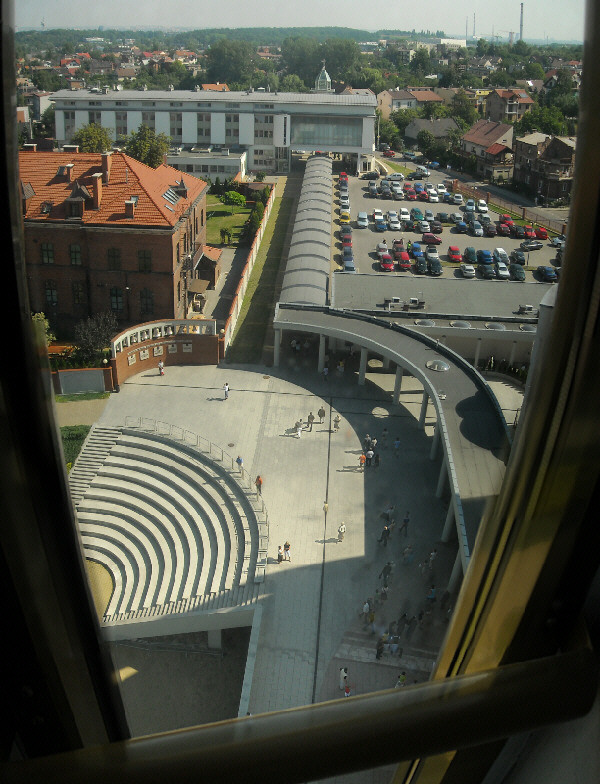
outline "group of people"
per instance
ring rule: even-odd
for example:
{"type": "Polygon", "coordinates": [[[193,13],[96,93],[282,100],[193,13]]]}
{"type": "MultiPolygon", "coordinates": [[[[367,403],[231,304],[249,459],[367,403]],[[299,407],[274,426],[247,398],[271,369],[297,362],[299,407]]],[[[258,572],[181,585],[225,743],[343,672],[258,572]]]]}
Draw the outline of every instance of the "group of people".
{"type": "Polygon", "coordinates": [[[280,545],[278,548],[278,557],[277,562],[280,563],[285,560],[291,562],[291,555],[290,553],[291,549],[291,545],[287,539],[283,546],[280,545]]]}

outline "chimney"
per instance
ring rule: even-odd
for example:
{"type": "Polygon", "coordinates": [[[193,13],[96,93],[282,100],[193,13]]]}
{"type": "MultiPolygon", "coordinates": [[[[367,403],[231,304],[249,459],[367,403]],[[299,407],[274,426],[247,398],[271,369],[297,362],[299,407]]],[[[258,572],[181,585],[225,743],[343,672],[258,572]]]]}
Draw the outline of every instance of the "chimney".
{"type": "Polygon", "coordinates": [[[74,167],[74,164],[70,163],[65,166],[65,173],[67,181],[70,182],[72,181],[72,175],[74,167]]]}
{"type": "Polygon", "coordinates": [[[130,199],[125,201],[125,205],[126,215],[127,218],[135,218],[135,199],[130,199]]]}
{"type": "Polygon", "coordinates": [[[92,175],[93,183],[93,209],[99,209],[101,205],[102,199],[102,173],[95,173],[92,175]]]}
{"type": "Polygon", "coordinates": [[[111,160],[112,152],[103,152],[102,155],[102,178],[103,182],[107,184],[110,182],[111,160]]]}
{"type": "Polygon", "coordinates": [[[63,148],[63,152],[65,152],[77,154],[79,153],[79,145],[64,145],[63,148]]]}
{"type": "Polygon", "coordinates": [[[25,143],[22,148],[26,151],[36,152],[37,150],[37,144],[33,143],[25,143]]]}

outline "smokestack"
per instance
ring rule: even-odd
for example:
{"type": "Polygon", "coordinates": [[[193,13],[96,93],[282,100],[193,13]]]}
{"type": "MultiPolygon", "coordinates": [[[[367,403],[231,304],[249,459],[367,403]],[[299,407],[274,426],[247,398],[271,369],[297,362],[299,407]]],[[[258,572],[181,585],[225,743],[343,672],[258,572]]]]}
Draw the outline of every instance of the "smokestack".
{"type": "Polygon", "coordinates": [[[132,199],[125,201],[126,217],[131,218],[135,218],[135,201],[132,199]]]}
{"type": "Polygon", "coordinates": [[[476,15],[474,11],[473,16],[473,39],[477,38],[476,37],[476,15]]]}
{"type": "Polygon", "coordinates": [[[96,173],[92,175],[93,183],[93,209],[99,209],[101,204],[102,198],[102,185],[103,173],[96,173]]]}
{"type": "Polygon", "coordinates": [[[111,161],[112,152],[103,152],[101,161],[102,173],[102,178],[104,183],[109,183],[110,179],[110,175],[111,167],[112,159],[111,161]]]}
{"type": "Polygon", "coordinates": [[[519,40],[523,40],[523,19],[524,7],[524,3],[520,3],[520,31],[519,40]]]}
{"type": "Polygon", "coordinates": [[[65,172],[67,181],[70,182],[72,181],[72,173],[74,168],[74,164],[70,163],[65,166],[65,172]]]}

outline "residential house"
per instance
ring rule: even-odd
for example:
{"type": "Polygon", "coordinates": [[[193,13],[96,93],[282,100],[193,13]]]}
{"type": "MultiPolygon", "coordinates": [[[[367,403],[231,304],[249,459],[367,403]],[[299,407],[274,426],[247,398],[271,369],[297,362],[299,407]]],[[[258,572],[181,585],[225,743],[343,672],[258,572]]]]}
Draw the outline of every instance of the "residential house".
{"type": "Polygon", "coordinates": [[[53,105],[49,98],[52,93],[39,91],[34,93],[30,97],[31,111],[32,119],[35,121],[39,121],[43,113],[53,105]]]}
{"type": "Polygon", "coordinates": [[[406,90],[401,90],[398,88],[395,90],[385,90],[377,95],[377,106],[383,119],[389,119],[392,112],[403,109],[416,108],[417,104],[417,99],[411,93],[406,90]]]}
{"type": "Polygon", "coordinates": [[[528,186],[540,201],[545,201],[570,197],[574,170],[576,143],[575,137],[559,137],[535,132],[515,140],[515,158],[514,181],[528,186]]]}
{"type": "Polygon", "coordinates": [[[461,139],[460,153],[466,160],[475,155],[477,173],[483,177],[492,181],[505,181],[512,178],[513,166],[512,144],[513,140],[513,126],[482,119],[477,122],[461,139]]]}
{"type": "Polygon", "coordinates": [[[39,152],[32,144],[29,151],[19,153],[26,264],[31,310],[45,312],[54,328],[68,335],[79,320],[107,310],[113,311],[122,326],[152,319],[186,317],[192,306],[192,282],[197,279],[205,248],[207,183],[165,165],[153,169],[119,152],[96,154],[78,153],[76,145],[61,152],[39,152]]]}
{"type": "Polygon", "coordinates": [[[495,89],[491,91],[486,100],[486,112],[487,118],[493,122],[504,123],[513,123],[518,121],[533,107],[534,101],[524,89],[516,88],[511,89],[495,89]]]}
{"type": "Polygon", "coordinates": [[[431,104],[443,104],[443,98],[435,93],[432,89],[416,87],[415,88],[407,87],[407,91],[412,95],[416,102],[416,107],[421,108],[431,104]]]}
{"type": "Polygon", "coordinates": [[[407,147],[411,147],[417,144],[417,136],[423,130],[430,132],[437,140],[446,139],[450,131],[457,130],[458,126],[456,122],[453,118],[437,118],[432,120],[424,119],[415,119],[406,127],[404,137],[404,142],[407,147]]]}
{"type": "Polygon", "coordinates": [[[216,82],[218,83],[203,83],[201,86],[203,91],[224,92],[229,91],[229,87],[226,83],[222,83],[216,82]]]}

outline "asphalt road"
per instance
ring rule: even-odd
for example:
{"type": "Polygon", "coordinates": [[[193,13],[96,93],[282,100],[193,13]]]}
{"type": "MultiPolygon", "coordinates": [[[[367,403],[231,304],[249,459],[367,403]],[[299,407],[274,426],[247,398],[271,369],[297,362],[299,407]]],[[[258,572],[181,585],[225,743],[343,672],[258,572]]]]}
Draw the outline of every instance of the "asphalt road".
{"type": "MultiPolygon", "coordinates": [[[[426,202],[410,202],[403,200],[383,200],[369,194],[367,180],[349,177],[349,189],[352,221],[354,258],[359,272],[378,272],[382,275],[411,276],[415,272],[380,272],[375,249],[378,242],[385,238],[390,248],[394,239],[403,237],[406,244],[409,239],[413,242],[421,240],[421,234],[414,232],[376,232],[372,218],[373,209],[378,208],[384,212],[417,206],[422,210],[431,209],[436,216],[438,212],[459,212],[459,208],[449,204],[430,204],[426,202]],[[356,215],[360,210],[369,213],[369,228],[359,230],[356,225],[356,215]]],[[[443,242],[438,248],[445,278],[455,278],[457,274],[455,265],[449,266],[447,253],[449,245],[457,246],[462,253],[467,246],[493,251],[494,247],[501,247],[510,255],[511,251],[519,247],[521,241],[510,237],[479,238],[466,234],[457,233],[455,229],[445,226],[441,235],[443,242]]],[[[556,265],[556,250],[546,241],[542,249],[530,252],[526,270],[526,280],[530,281],[539,280],[534,270],[540,265],[556,265]]],[[[334,220],[333,269],[341,269],[341,243],[339,235],[339,206],[337,185],[334,180],[334,220]]],[[[428,180],[436,185],[446,180],[445,172],[432,172],[428,180]]],[[[498,219],[498,215],[490,211],[490,216],[495,223],[498,219]]],[[[504,281],[508,285],[519,286],[517,281],[504,281]]],[[[491,285],[500,281],[486,281],[491,285]]]]}

